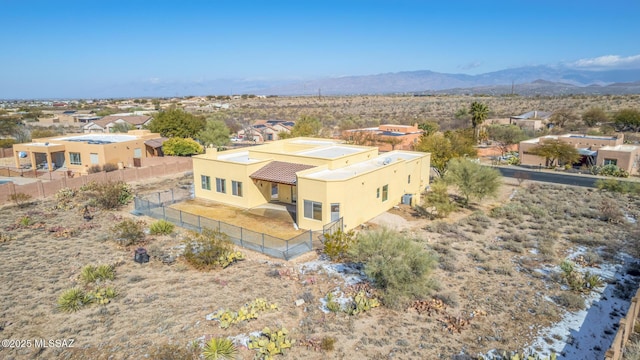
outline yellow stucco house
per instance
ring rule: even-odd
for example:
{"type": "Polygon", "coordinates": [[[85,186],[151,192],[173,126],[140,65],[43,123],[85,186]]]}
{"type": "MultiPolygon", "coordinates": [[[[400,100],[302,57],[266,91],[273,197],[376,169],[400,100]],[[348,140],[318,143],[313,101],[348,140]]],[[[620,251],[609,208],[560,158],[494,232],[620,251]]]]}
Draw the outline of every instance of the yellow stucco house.
{"type": "Polygon", "coordinates": [[[12,145],[17,168],[21,166],[20,158],[24,156],[28,159],[33,169],[42,168],[51,171],[62,168],[78,173],[85,173],[93,165],[102,165],[110,163],[125,167],[131,167],[137,165],[141,158],[156,156],[164,138],[160,135],[146,130],[132,130],[127,133],[115,134],[71,134],[39,139],[35,139],[29,143],[18,144],[12,145]]]}
{"type": "Polygon", "coordinates": [[[211,148],[204,154],[193,157],[195,197],[248,209],[272,202],[294,205],[296,222],[301,229],[321,230],[323,226],[341,218],[345,229],[351,229],[390,209],[401,202],[416,204],[429,182],[430,154],[421,152],[395,151],[380,154],[377,147],[347,145],[338,140],[311,138],[293,138],[256,146],[221,152],[211,148]]]}

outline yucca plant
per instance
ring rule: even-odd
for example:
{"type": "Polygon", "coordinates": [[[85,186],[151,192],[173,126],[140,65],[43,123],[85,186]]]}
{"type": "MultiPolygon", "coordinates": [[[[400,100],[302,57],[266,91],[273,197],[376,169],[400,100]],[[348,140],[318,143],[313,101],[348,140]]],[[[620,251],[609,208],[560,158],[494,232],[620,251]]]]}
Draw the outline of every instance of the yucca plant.
{"type": "Polygon", "coordinates": [[[80,277],[83,282],[88,283],[92,283],[98,281],[113,280],[115,277],[115,271],[112,265],[101,265],[97,266],[91,265],[86,265],[81,271],[80,277]]]}
{"type": "Polygon", "coordinates": [[[175,225],[165,220],[158,220],[150,225],[150,234],[155,235],[168,235],[172,233],[174,229],[175,225]]]}
{"type": "Polygon", "coordinates": [[[83,307],[91,302],[91,298],[80,288],[71,288],[64,291],[60,296],[57,301],[58,308],[62,311],[67,312],[74,312],[79,310],[83,307]]]}
{"type": "Polygon", "coordinates": [[[202,354],[206,360],[230,359],[234,359],[237,354],[237,349],[231,340],[227,339],[213,338],[206,343],[202,354]]]}

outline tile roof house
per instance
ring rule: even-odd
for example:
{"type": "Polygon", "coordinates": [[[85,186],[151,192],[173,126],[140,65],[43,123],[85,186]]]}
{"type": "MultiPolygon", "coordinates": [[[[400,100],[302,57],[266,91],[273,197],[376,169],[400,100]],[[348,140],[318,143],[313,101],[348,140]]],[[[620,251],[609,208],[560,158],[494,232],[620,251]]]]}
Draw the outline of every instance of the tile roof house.
{"type": "Polygon", "coordinates": [[[247,141],[252,141],[256,143],[262,143],[266,141],[273,141],[280,140],[279,133],[290,133],[295,123],[294,121],[278,120],[257,120],[251,125],[250,134],[246,135],[244,134],[249,132],[249,129],[243,129],[237,132],[237,138],[247,141]]]}
{"type": "Polygon", "coordinates": [[[363,128],[347,130],[343,132],[343,138],[352,143],[363,145],[377,146],[381,151],[404,150],[412,150],[414,145],[418,142],[424,131],[418,128],[418,124],[410,125],[403,125],[385,124],[378,127],[363,128]]]}
{"type": "Polygon", "coordinates": [[[294,221],[301,229],[320,230],[324,226],[342,218],[345,229],[351,229],[390,209],[400,203],[419,204],[421,195],[429,182],[430,154],[421,152],[393,151],[381,154],[377,147],[347,145],[338,140],[314,138],[292,138],[239,149],[219,152],[212,148],[207,149],[207,153],[192,157],[196,198],[203,199],[246,209],[262,206],[271,202],[283,203],[294,208],[294,221]]]}
{"type": "Polygon", "coordinates": [[[117,124],[127,124],[137,129],[142,129],[144,126],[149,124],[153,118],[147,115],[110,115],[91,122],[83,126],[83,132],[88,133],[93,133],[97,132],[108,133],[112,132],[112,128],[117,124]]]}

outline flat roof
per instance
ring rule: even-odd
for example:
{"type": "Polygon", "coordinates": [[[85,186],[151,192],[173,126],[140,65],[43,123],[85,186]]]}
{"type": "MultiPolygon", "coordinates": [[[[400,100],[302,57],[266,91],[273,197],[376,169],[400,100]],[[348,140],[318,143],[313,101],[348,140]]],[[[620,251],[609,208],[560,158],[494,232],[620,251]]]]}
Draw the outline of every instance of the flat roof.
{"type": "Polygon", "coordinates": [[[294,140],[290,141],[290,143],[295,144],[299,144],[318,145],[331,145],[338,144],[339,142],[331,140],[322,140],[302,139],[297,139],[299,140],[294,140]]]}
{"type": "Polygon", "coordinates": [[[297,155],[308,156],[321,158],[332,159],[365,151],[370,150],[367,149],[336,145],[336,146],[323,147],[300,151],[294,154],[297,155]]]}
{"type": "Polygon", "coordinates": [[[136,140],[138,137],[134,135],[116,134],[88,134],[82,135],[56,138],[51,140],[65,141],[80,142],[91,142],[107,144],[110,143],[116,143],[136,140]]]}
{"type": "Polygon", "coordinates": [[[600,150],[620,151],[627,152],[631,152],[636,150],[640,147],[632,145],[617,145],[613,146],[604,146],[599,149],[600,150]]]}
{"type": "Polygon", "coordinates": [[[307,174],[303,177],[327,180],[345,180],[374,170],[385,166],[399,160],[403,160],[407,161],[418,158],[423,156],[423,154],[416,154],[405,152],[390,152],[379,156],[370,160],[365,161],[337,169],[326,169],[307,174]]]}
{"type": "Polygon", "coordinates": [[[594,139],[601,140],[615,140],[618,138],[614,136],[598,136],[586,135],[572,134],[568,134],[570,135],[565,135],[565,137],[576,138],[594,139]]]}
{"type": "Polygon", "coordinates": [[[249,157],[249,152],[247,151],[241,151],[243,152],[229,153],[231,154],[220,155],[216,158],[219,160],[244,164],[249,164],[258,162],[263,160],[255,159],[253,159],[249,157]]]}
{"type": "Polygon", "coordinates": [[[45,142],[31,142],[33,143],[17,144],[16,145],[35,146],[43,146],[41,147],[50,146],[56,146],[61,145],[61,144],[45,142]]]}

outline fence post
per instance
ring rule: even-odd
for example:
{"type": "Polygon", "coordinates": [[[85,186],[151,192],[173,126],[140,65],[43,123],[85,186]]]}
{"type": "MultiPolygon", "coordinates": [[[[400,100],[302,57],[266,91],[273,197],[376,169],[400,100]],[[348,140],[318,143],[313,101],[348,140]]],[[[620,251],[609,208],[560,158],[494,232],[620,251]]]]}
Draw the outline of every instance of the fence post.
{"type": "Polygon", "coordinates": [[[179,226],[183,227],[182,211],[183,210],[179,210],[180,219],[180,223],[181,225],[179,226]]]}
{"type": "Polygon", "coordinates": [[[171,189],[171,199],[173,204],[175,202],[174,195],[174,191],[175,190],[171,189]]]}
{"type": "Polygon", "coordinates": [[[166,220],[166,217],[165,208],[166,207],[162,206],[163,216],[163,220],[166,220]]]}
{"type": "Polygon", "coordinates": [[[161,202],[161,197],[160,192],[157,193],[158,197],[158,204],[162,203],[161,202]]]}
{"type": "MultiPolygon", "coordinates": [[[[201,232],[202,232],[201,221],[201,217],[202,216],[198,215],[198,227],[200,231],[201,232]]],[[[173,196],[173,193],[172,194],[173,196]]]]}
{"type": "Polygon", "coordinates": [[[243,229],[244,228],[240,227],[240,240],[242,244],[243,234],[243,229]]]}
{"type": "Polygon", "coordinates": [[[262,235],[262,247],[261,247],[263,254],[264,252],[264,245],[265,247],[264,243],[265,243],[264,237],[264,233],[260,234],[262,235]]]}
{"type": "Polygon", "coordinates": [[[309,231],[309,248],[310,250],[313,249],[313,233],[310,229],[309,231]]]}

